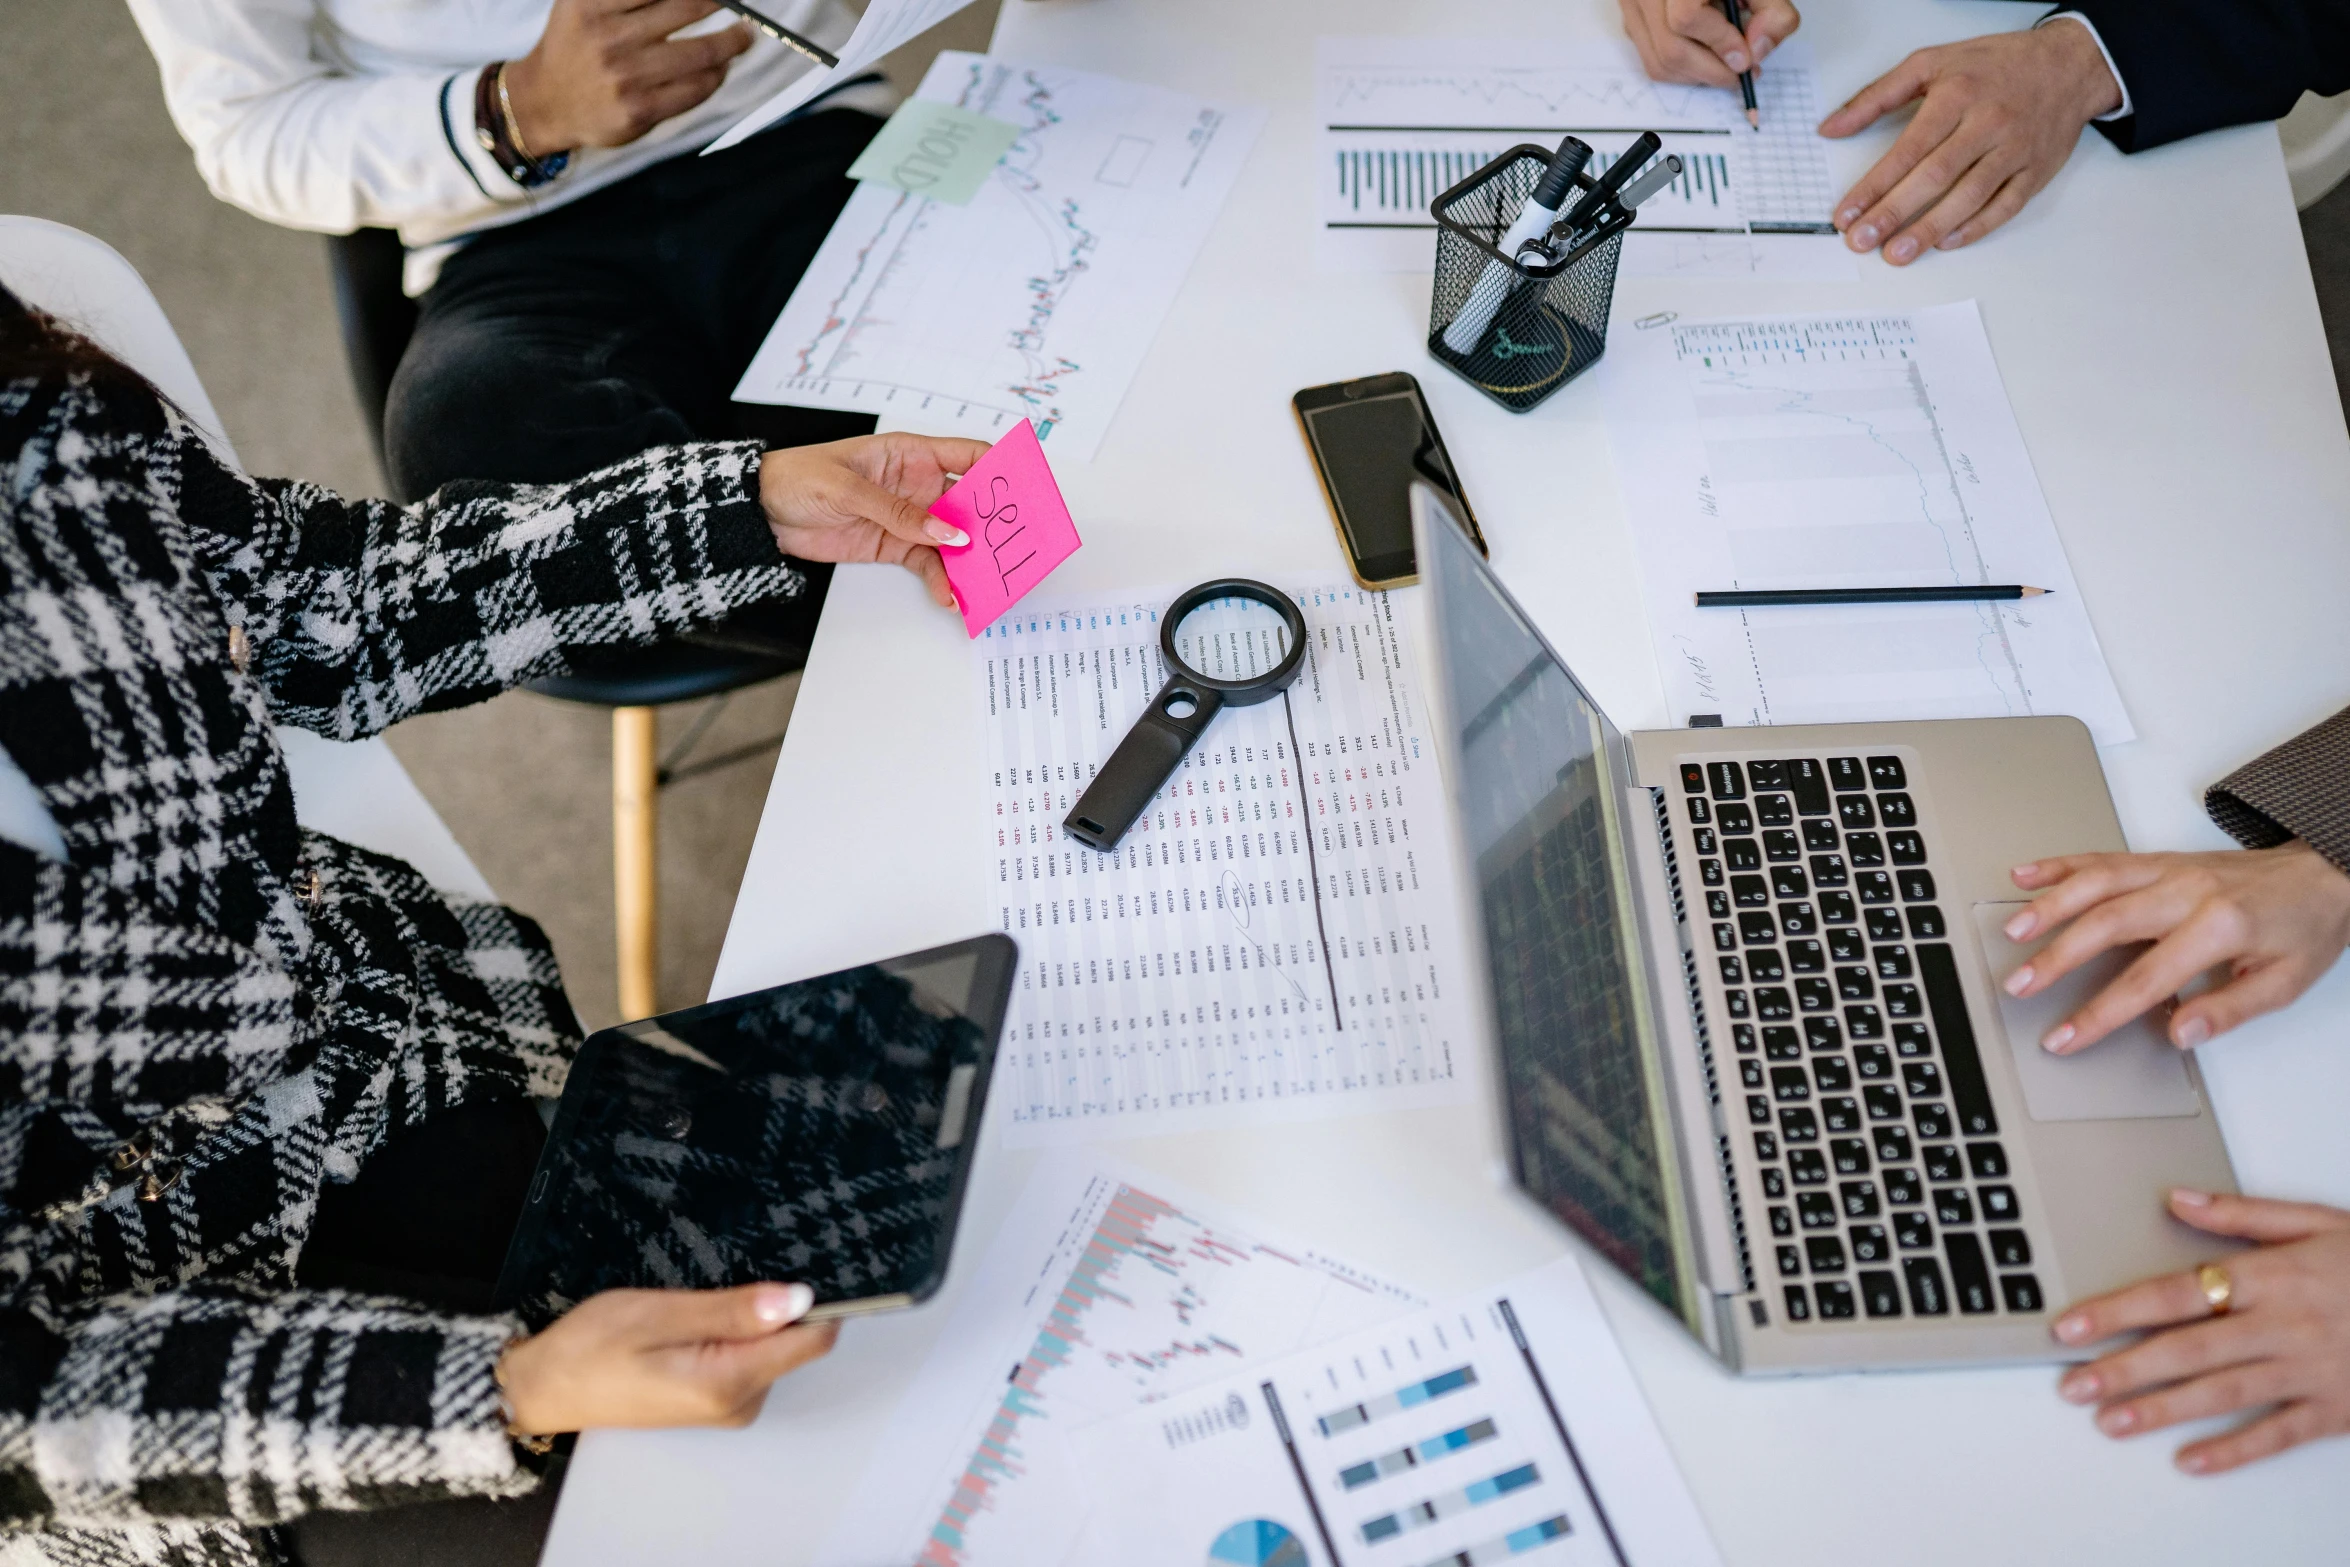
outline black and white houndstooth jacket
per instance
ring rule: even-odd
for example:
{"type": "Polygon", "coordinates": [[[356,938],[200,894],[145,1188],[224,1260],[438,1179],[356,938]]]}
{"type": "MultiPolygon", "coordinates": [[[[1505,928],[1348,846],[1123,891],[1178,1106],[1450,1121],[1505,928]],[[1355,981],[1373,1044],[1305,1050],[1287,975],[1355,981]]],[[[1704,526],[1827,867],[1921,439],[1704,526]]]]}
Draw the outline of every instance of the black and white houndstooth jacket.
{"type": "Polygon", "coordinates": [[[64,863],[0,841],[0,1563],[233,1563],[270,1559],[266,1527],[306,1511],[522,1491],[535,1482],[504,1436],[491,1368],[518,1324],[292,1284],[323,1182],[351,1180],[391,1129],[486,1096],[557,1092],[578,1035],[549,948],[535,924],[500,907],[435,892],[407,865],[299,828],[274,724],[350,739],[565,668],[567,648],[652,641],[801,587],[776,550],[755,497],[755,445],[664,448],[563,486],[455,485],[409,509],[232,472],[181,417],[146,396],[54,380],[0,383],[0,746],[36,784],[68,847],[64,863]]]}

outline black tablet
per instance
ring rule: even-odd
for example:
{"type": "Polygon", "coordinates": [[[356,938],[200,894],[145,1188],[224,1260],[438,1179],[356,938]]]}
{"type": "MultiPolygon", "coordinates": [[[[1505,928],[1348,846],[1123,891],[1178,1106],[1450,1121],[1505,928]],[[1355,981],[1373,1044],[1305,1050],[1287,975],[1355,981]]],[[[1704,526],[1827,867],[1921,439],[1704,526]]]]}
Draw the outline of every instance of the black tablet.
{"type": "Polygon", "coordinates": [[[913,1305],[936,1291],[945,1275],[1018,954],[1011,938],[995,934],[601,1031],[586,1040],[571,1071],[503,1268],[496,1299],[538,1328],[595,1292],[620,1287],[708,1289],[764,1281],[808,1283],[817,1297],[811,1320],[913,1305]]]}

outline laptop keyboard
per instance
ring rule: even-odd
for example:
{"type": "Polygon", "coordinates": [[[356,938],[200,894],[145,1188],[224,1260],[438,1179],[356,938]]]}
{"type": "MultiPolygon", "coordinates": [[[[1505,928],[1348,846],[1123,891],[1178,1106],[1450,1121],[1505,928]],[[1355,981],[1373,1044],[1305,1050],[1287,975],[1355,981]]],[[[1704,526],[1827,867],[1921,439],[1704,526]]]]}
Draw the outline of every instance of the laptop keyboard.
{"type": "Polygon", "coordinates": [[[1721,978],[1738,1090],[1720,1085],[1751,1140],[1763,1201],[1763,1234],[1749,1236],[1791,1322],[2039,1314],[2045,1307],[1922,833],[1902,757],[1883,755],[1681,764],[1681,816],[1696,854],[1697,886],[1683,886],[1702,955],[1721,978]]]}

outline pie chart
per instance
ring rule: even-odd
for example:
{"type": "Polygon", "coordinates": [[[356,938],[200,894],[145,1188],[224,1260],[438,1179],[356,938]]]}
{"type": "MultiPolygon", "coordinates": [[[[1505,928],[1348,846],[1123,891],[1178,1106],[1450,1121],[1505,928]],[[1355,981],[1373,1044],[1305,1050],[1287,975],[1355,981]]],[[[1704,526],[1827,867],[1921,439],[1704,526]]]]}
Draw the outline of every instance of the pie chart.
{"type": "Polygon", "coordinates": [[[1209,1551],[1209,1567],[1308,1567],[1308,1557],[1302,1544],[1288,1528],[1270,1520],[1257,1519],[1242,1521],[1229,1527],[1218,1536],[1209,1551]]]}

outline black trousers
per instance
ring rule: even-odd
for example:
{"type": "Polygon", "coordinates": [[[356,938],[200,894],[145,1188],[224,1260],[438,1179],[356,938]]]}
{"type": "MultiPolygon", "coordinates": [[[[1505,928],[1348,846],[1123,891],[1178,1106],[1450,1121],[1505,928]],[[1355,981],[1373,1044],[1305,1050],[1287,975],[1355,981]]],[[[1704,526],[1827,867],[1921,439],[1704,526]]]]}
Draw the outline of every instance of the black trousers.
{"type": "Polygon", "coordinates": [[[403,501],[421,498],[453,478],[539,483],[572,478],[658,445],[698,439],[763,438],[783,446],[869,432],[872,416],[731,403],[730,394],[854,187],[844,172],[882,123],[861,111],[834,110],[792,120],[716,156],[677,156],[542,216],[476,237],[453,255],[419,305],[419,320],[389,390],[384,435],[392,488],[403,501]]]}

